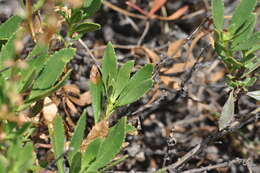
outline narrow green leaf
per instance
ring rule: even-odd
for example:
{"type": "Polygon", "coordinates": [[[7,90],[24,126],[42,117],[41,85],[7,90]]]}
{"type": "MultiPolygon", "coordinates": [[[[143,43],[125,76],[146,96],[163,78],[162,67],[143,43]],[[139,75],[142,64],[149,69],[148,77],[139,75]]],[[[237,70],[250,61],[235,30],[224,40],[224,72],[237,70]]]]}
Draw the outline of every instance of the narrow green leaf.
{"type": "Polygon", "coordinates": [[[254,62],[252,61],[245,65],[245,66],[247,69],[243,75],[242,76],[242,77],[246,77],[246,75],[248,75],[260,67],[260,58],[259,57],[255,57],[257,58],[256,61],[257,62],[254,62]]]}
{"type": "Polygon", "coordinates": [[[134,75],[129,81],[126,86],[121,93],[119,97],[120,101],[119,102],[123,101],[122,98],[129,93],[130,90],[138,86],[144,81],[148,79],[151,79],[152,75],[153,67],[151,64],[148,64],[146,65],[134,74],[134,75]]]}
{"type": "Polygon", "coordinates": [[[46,62],[48,58],[48,49],[46,46],[40,45],[36,45],[30,53],[27,58],[27,68],[23,69],[22,68],[20,72],[21,74],[20,80],[19,80],[17,89],[20,94],[30,87],[33,81],[34,81],[41,71],[46,63],[46,62]]]}
{"type": "Polygon", "coordinates": [[[110,41],[107,45],[107,46],[104,53],[102,67],[102,79],[105,85],[106,89],[107,90],[109,86],[112,86],[112,82],[114,79],[114,81],[116,80],[117,70],[117,61],[115,52],[113,47],[110,41]]]}
{"type": "Polygon", "coordinates": [[[83,18],[88,18],[94,15],[95,12],[100,8],[102,0],[86,0],[83,6],[85,17],[83,18]]]}
{"type": "Polygon", "coordinates": [[[83,155],[82,160],[82,164],[80,173],[85,171],[88,166],[89,166],[90,162],[92,162],[96,157],[98,153],[98,151],[103,141],[103,139],[99,138],[97,138],[91,142],[88,146],[84,154],[83,155]]]}
{"type": "Polygon", "coordinates": [[[115,90],[114,90],[115,92],[113,96],[114,99],[117,99],[120,94],[125,87],[126,87],[129,80],[131,71],[134,66],[134,62],[133,61],[129,61],[123,65],[120,69],[118,73],[115,85],[115,90]]]}
{"type": "Polygon", "coordinates": [[[87,118],[86,112],[87,114],[86,109],[85,109],[77,123],[77,125],[75,129],[74,133],[71,140],[70,146],[69,148],[73,150],[68,153],[68,159],[70,164],[72,165],[73,160],[72,160],[75,154],[79,151],[81,143],[82,143],[84,136],[84,134],[86,126],[86,116],[87,118]]]}
{"type": "Polygon", "coordinates": [[[123,118],[114,126],[109,130],[109,134],[108,136],[102,144],[98,152],[97,158],[96,159],[90,166],[87,170],[87,172],[95,172],[99,169],[103,167],[111,161],[116,155],[120,150],[120,148],[124,141],[125,135],[126,117],[123,118]]]}
{"type": "Polygon", "coordinates": [[[74,155],[69,172],[70,173],[79,173],[81,169],[81,164],[82,156],[80,152],[78,152],[74,155]]]}
{"type": "Polygon", "coordinates": [[[232,44],[231,46],[234,51],[239,50],[235,48],[238,44],[244,41],[249,39],[253,33],[254,27],[255,29],[256,19],[256,15],[252,14],[251,14],[246,22],[243,26],[243,28],[241,28],[241,33],[238,33],[236,37],[235,35],[235,38],[233,38],[232,44]]]}
{"type": "Polygon", "coordinates": [[[224,2],[221,0],[212,0],[212,12],[214,25],[216,30],[221,31],[223,27],[224,21],[224,2]]]}
{"type": "Polygon", "coordinates": [[[7,172],[6,170],[7,162],[8,162],[5,157],[1,154],[0,155],[0,172],[4,172],[2,173],[7,172]]]}
{"type": "Polygon", "coordinates": [[[258,101],[260,101],[260,90],[255,90],[257,91],[252,91],[247,93],[247,95],[257,100],[258,101]]]}
{"type": "Polygon", "coordinates": [[[33,165],[33,147],[32,143],[28,143],[21,149],[20,154],[19,162],[16,162],[17,171],[20,172],[25,172],[29,171],[30,167],[31,169],[33,165]]]}
{"type": "MultiPolygon", "coordinates": [[[[0,54],[0,68],[1,70],[5,68],[6,68],[5,63],[8,60],[13,60],[15,56],[15,52],[14,41],[16,37],[16,36],[17,35],[13,34],[4,46],[2,46],[0,54]]],[[[6,77],[9,77],[10,73],[10,70],[7,70],[7,71],[0,73],[2,74],[6,77]]]]}
{"type": "Polygon", "coordinates": [[[101,26],[99,24],[90,22],[86,22],[78,24],[73,27],[73,32],[76,32],[80,34],[84,34],[88,32],[92,32],[97,30],[101,28],[101,26]]]}
{"type": "Polygon", "coordinates": [[[95,84],[91,82],[89,87],[90,89],[91,96],[92,100],[92,104],[94,115],[94,119],[96,124],[99,121],[101,113],[102,99],[102,82],[100,81],[96,84],[95,84]]]}
{"type": "Polygon", "coordinates": [[[235,10],[233,15],[231,19],[230,25],[228,31],[233,34],[236,33],[239,28],[240,28],[242,24],[244,24],[254,9],[256,4],[256,0],[241,0],[240,3],[235,10]]]}
{"type": "Polygon", "coordinates": [[[260,32],[255,32],[257,33],[253,33],[249,39],[242,42],[235,47],[234,50],[247,50],[251,49],[254,45],[259,45],[260,43],[260,32]]]}
{"type": "Polygon", "coordinates": [[[153,83],[151,79],[147,79],[149,80],[146,80],[142,82],[133,88],[130,89],[127,94],[121,97],[121,96],[119,97],[117,105],[120,106],[127,104],[133,103],[134,102],[144,95],[152,86],[153,83]]]}
{"type": "Polygon", "coordinates": [[[64,71],[64,69],[67,64],[73,57],[75,53],[75,49],[67,48],[60,50],[50,57],[45,67],[38,78],[37,78],[33,87],[34,90],[42,90],[51,88],[55,83],[64,71]]]}
{"type": "Polygon", "coordinates": [[[32,91],[28,98],[25,101],[25,105],[20,106],[18,109],[18,110],[22,110],[26,108],[33,102],[37,100],[47,96],[54,92],[63,86],[68,78],[69,78],[71,71],[72,70],[68,71],[60,81],[54,86],[53,87],[41,90],[36,90],[38,89],[32,90],[32,91]]]}
{"type": "Polygon", "coordinates": [[[234,115],[234,104],[235,100],[233,94],[233,90],[232,90],[229,95],[229,97],[224,106],[222,111],[221,116],[218,123],[219,123],[219,129],[221,130],[229,126],[229,124],[231,121],[234,115]]]}
{"type": "Polygon", "coordinates": [[[65,134],[64,130],[63,121],[60,115],[57,115],[54,121],[54,128],[51,137],[52,140],[51,141],[54,152],[55,158],[56,159],[60,158],[59,159],[57,162],[57,166],[59,171],[59,173],[64,173],[63,162],[64,161],[63,157],[59,157],[64,153],[64,146],[65,138],[64,134],[65,134]]]}
{"type": "Polygon", "coordinates": [[[11,17],[4,23],[0,25],[0,40],[7,40],[16,32],[19,27],[19,26],[22,21],[22,19],[18,16],[13,16],[11,17]]]}

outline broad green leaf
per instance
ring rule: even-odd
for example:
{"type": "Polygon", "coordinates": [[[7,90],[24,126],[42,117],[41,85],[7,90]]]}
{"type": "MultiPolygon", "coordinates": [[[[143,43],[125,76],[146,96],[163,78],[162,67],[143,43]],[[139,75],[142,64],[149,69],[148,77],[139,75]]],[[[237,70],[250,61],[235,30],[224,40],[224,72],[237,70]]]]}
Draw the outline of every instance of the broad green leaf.
{"type": "Polygon", "coordinates": [[[216,29],[216,30],[221,31],[223,27],[224,21],[224,2],[221,0],[212,0],[212,13],[214,25],[216,29]]]}
{"type": "Polygon", "coordinates": [[[75,53],[75,49],[67,48],[65,48],[57,52],[49,58],[48,62],[47,62],[45,67],[38,78],[37,78],[33,87],[33,90],[43,90],[51,88],[59,78],[64,71],[64,69],[69,61],[72,59],[75,53]]]}
{"type": "Polygon", "coordinates": [[[148,79],[151,79],[152,75],[153,67],[151,64],[148,64],[146,65],[134,74],[134,75],[129,81],[126,86],[121,93],[119,97],[120,101],[117,102],[119,102],[123,101],[122,98],[129,93],[130,90],[137,87],[138,86],[144,81],[148,79]]]}
{"type": "Polygon", "coordinates": [[[73,32],[76,32],[80,34],[85,34],[85,33],[94,31],[100,29],[101,27],[99,24],[90,22],[86,22],[78,24],[73,27],[73,32]]]}
{"type": "Polygon", "coordinates": [[[251,14],[241,30],[241,33],[238,33],[235,37],[232,42],[232,46],[231,46],[234,51],[237,50],[236,47],[238,44],[244,41],[249,39],[253,33],[254,28],[256,23],[256,16],[257,15],[251,14]]]}
{"type": "Polygon", "coordinates": [[[234,104],[235,100],[233,94],[233,90],[232,90],[229,95],[229,97],[225,104],[224,105],[221,115],[221,116],[218,123],[219,123],[219,129],[221,130],[227,127],[231,121],[234,115],[234,106],[235,108],[234,104]]]}
{"type": "Polygon", "coordinates": [[[65,138],[64,134],[65,134],[64,130],[63,121],[60,115],[57,115],[54,121],[54,127],[51,137],[51,141],[54,152],[55,158],[56,159],[60,158],[59,159],[57,162],[57,166],[59,171],[59,173],[64,173],[63,162],[64,161],[63,157],[59,157],[64,153],[64,146],[65,138]]]}
{"type": "Polygon", "coordinates": [[[260,43],[260,32],[255,32],[257,33],[253,33],[249,39],[244,41],[234,48],[234,50],[246,50],[250,49],[255,45],[259,45],[260,43]]]}
{"type": "Polygon", "coordinates": [[[18,16],[13,16],[11,17],[4,23],[0,25],[0,40],[6,40],[10,38],[17,30],[18,29],[20,24],[22,21],[22,19],[18,16]]]}
{"type": "Polygon", "coordinates": [[[110,85],[111,87],[113,79],[114,81],[116,80],[117,70],[117,61],[114,49],[110,41],[107,45],[107,46],[104,53],[102,67],[102,79],[105,85],[107,91],[110,85]]]}
{"type": "Polygon", "coordinates": [[[86,113],[86,109],[85,109],[77,123],[77,125],[76,127],[73,135],[71,141],[69,148],[73,150],[68,153],[68,159],[70,164],[72,164],[72,160],[75,154],[79,151],[81,143],[82,143],[84,136],[84,134],[86,126],[86,117],[87,117],[86,113]]]}
{"type": "Polygon", "coordinates": [[[247,93],[247,95],[259,101],[260,101],[260,90],[255,90],[257,91],[252,91],[247,93]]]}
{"type": "Polygon", "coordinates": [[[95,172],[99,169],[103,167],[111,161],[116,155],[120,150],[120,148],[124,141],[125,135],[126,117],[122,118],[121,118],[119,122],[114,126],[110,129],[108,136],[104,141],[101,146],[98,152],[98,154],[96,160],[91,164],[87,170],[87,172],[95,172]]]}
{"type": "Polygon", "coordinates": [[[83,6],[85,8],[83,8],[85,16],[84,17],[84,18],[88,18],[94,15],[95,12],[100,8],[102,0],[85,0],[85,2],[83,6]]]}
{"type": "Polygon", "coordinates": [[[121,96],[119,97],[117,105],[120,106],[127,104],[133,103],[134,102],[144,95],[152,86],[153,83],[151,79],[147,79],[149,80],[146,80],[137,85],[133,88],[130,89],[127,94],[121,97],[121,96]]]}
{"type": "Polygon", "coordinates": [[[115,85],[115,90],[114,90],[115,92],[113,96],[114,100],[115,98],[116,100],[122,91],[126,86],[129,80],[131,71],[134,65],[134,62],[133,61],[129,61],[123,65],[120,69],[118,73],[115,85]]]}
{"type": "Polygon", "coordinates": [[[94,119],[96,124],[99,121],[101,113],[102,103],[102,84],[101,80],[96,84],[95,84],[91,82],[89,87],[90,89],[91,96],[92,100],[92,104],[94,115],[94,119]]]}
{"type": "Polygon", "coordinates": [[[85,169],[89,166],[90,162],[94,160],[96,157],[98,153],[98,151],[103,141],[103,139],[99,138],[97,138],[91,142],[88,146],[86,150],[83,155],[82,160],[81,172],[80,173],[85,171],[85,169]]]}
{"type": "Polygon", "coordinates": [[[81,165],[82,155],[80,152],[78,152],[74,155],[69,172],[70,173],[79,173],[81,169],[81,165]]]}
{"type": "Polygon", "coordinates": [[[232,16],[230,24],[228,31],[233,34],[237,32],[237,30],[242,26],[240,25],[244,24],[254,9],[256,4],[256,0],[241,0],[239,4],[235,10],[233,15],[232,16]]]}
{"type": "MultiPolygon", "coordinates": [[[[9,60],[14,60],[15,54],[14,39],[15,41],[16,36],[17,35],[13,34],[4,46],[2,46],[0,54],[0,70],[4,69],[5,68],[6,68],[5,62],[9,60]]],[[[1,74],[6,77],[9,77],[10,73],[10,69],[8,70],[1,73],[1,74]]]]}

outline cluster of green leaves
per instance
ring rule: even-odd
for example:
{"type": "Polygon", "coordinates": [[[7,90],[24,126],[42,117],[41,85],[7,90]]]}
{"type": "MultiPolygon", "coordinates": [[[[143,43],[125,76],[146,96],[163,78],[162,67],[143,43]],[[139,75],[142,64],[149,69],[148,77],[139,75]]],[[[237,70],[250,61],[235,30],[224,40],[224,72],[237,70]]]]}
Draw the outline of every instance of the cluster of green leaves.
{"type": "MultiPolygon", "coordinates": [[[[108,135],[105,139],[98,137],[88,145],[86,151],[82,152],[80,150],[80,146],[82,142],[84,137],[84,133],[86,126],[86,120],[87,116],[85,110],[79,120],[75,129],[69,145],[70,149],[67,156],[70,167],[69,172],[72,173],[98,172],[99,169],[105,170],[111,165],[125,158],[125,156],[115,161],[112,160],[120,150],[125,138],[125,135],[129,132],[134,129],[126,123],[126,117],[120,119],[116,125],[109,129],[108,135]]],[[[63,168],[64,158],[59,156],[62,156],[65,151],[65,139],[63,123],[62,118],[58,115],[54,121],[54,129],[50,132],[52,137],[52,144],[54,148],[55,158],[58,158],[57,165],[58,169],[60,173],[64,173],[64,166],[63,168]]]]}
{"type": "Polygon", "coordinates": [[[134,65],[134,61],[129,61],[124,64],[121,68],[118,68],[117,61],[114,49],[111,43],[108,43],[104,54],[102,66],[101,73],[102,78],[96,83],[91,82],[90,89],[91,92],[93,105],[95,122],[97,123],[102,119],[107,119],[115,109],[121,106],[135,102],[137,100],[147,92],[152,86],[152,78],[151,80],[153,68],[152,64],[147,64],[138,71],[131,77],[131,71],[134,65]],[[101,107],[104,101],[106,106],[105,108],[101,107]]]}
{"type": "MultiPolygon", "coordinates": [[[[94,111],[94,118],[96,123],[102,120],[106,120],[113,111],[120,106],[134,102],[152,87],[152,81],[151,79],[153,67],[152,65],[147,65],[145,66],[137,72],[130,78],[131,69],[135,66],[133,61],[129,61],[123,65],[119,70],[118,68],[115,53],[111,43],[108,43],[104,56],[101,72],[102,78],[95,83],[91,81],[90,88],[92,99],[92,103],[94,111]],[[101,112],[105,113],[103,117],[101,116],[101,112]],[[101,105],[106,100],[105,106],[101,105]],[[103,106],[105,110],[101,111],[103,106]]],[[[126,117],[120,119],[117,124],[110,128],[108,135],[105,139],[98,137],[89,144],[85,152],[80,152],[80,146],[83,140],[86,123],[86,113],[84,112],[79,120],[70,143],[70,149],[73,150],[68,152],[68,158],[70,165],[70,173],[96,172],[100,170],[103,170],[109,167],[109,165],[114,165],[112,160],[120,150],[125,138],[126,134],[134,130],[135,129],[131,125],[127,124],[126,117]]],[[[65,138],[62,120],[59,115],[54,122],[54,129],[52,133],[52,142],[54,147],[55,157],[58,159],[64,152],[64,144],[65,138]]],[[[60,173],[64,173],[63,166],[63,158],[58,161],[57,165],[60,173]]],[[[117,164],[118,160],[113,162],[117,164]]],[[[119,160],[125,159],[123,157],[119,160]]]]}
{"type": "Polygon", "coordinates": [[[228,78],[228,85],[232,90],[229,95],[229,98],[224,106],[221,117],[219,123],[220,129],[227,127],[231,120],[234,114],[234,103],[236,99],[236,93],[246,92],[248,96],[252,97],[259,100],[260,95],[260,91],[248,92],[248,88],[254,85],[257,79],[255,72],[259,68],[260,64],[260,58],[256,56],[256,51],[260,50],[260,32],[254,32],[256,21],[256,16],[253,12],[256,5],[256,0],[241,0],[239,4],[236,8],[233,14],[228,26],[226,27],[224,19],[224,4],[223,0],[212,0],[212,12],[214,25],[215,43],[215,47],[216,51],[221,59],[224,63],[229,71],[228,78]]]}
{"type": "Polygon", "coordinates": [[[71,9],[71,13],[68,13],[64,11],[59,11],[59,14],[63,16],[65,18],[67,25],[67,36],[70,37],[71,37],[73,33],[77,33],[80,35],[84,34],[88,32],[94,31],[100,29],[100,25],[96,23],[88,22],[84,21],[87,19],[88,19],[95,14],[96,11],[100,8],[102,0],[86,0],[84,2],[83,0],[83,5],[79,8],[73,8],[71,9]]]}

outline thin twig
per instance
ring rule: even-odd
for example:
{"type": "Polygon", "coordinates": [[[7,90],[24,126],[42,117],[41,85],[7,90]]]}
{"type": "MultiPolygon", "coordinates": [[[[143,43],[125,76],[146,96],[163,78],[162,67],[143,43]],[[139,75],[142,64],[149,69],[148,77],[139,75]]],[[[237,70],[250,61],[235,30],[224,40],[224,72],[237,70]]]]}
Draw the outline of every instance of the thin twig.
{"type": "Polygon", "coordinates": [[[235,164],[242,164],[246,162],[246,160],[238,158],[235,159],[230,161],[229,161],[221,163],[214,165],[210,165],[205,167],[194,169],[188,170],[180,173],[200,173],[204,171],[208,171],[219,168],[228,167],[229,167],[235,164]]]}
{"type": "MultiPolygon", "coordinates": [[[[193,157],[198,154],[205,148],[210,144],[217,140],[218,139],[226,135],[238,130],[243,127],[243,126],[253,122],[255,122],[257,114],[256,114],[252,116],[252,112],[250,115],[240,120],[238,120],[234,122],[228,127],[227,128],[220,131],[217,130],[200,143],[198,144],[192,149],[177,161],[175,163],[161,169],[155,172],[159,173],[167,170],[171,170],[175,171],[182,165],[187,162],[193,157]]],[[[243,115],[242,117],[244,117],[243,115]]]]}
{"type": "Polygon", "coordinates": [[[137,45],[140,46],[142,43],[149,30],[150,26],[150,22],[148,21],[146,21],[145,28],[139,40],[138,41],[137,45]]]}
{"type": "Polygon", "coordinates": [[[101,68],[98,61],[97,60],[88,47],[83,41],[82,39],[79,39],[79,43],[85,48],[87,52],[93,60],[95,64],[98,68],[101,72],[101,68]]]}

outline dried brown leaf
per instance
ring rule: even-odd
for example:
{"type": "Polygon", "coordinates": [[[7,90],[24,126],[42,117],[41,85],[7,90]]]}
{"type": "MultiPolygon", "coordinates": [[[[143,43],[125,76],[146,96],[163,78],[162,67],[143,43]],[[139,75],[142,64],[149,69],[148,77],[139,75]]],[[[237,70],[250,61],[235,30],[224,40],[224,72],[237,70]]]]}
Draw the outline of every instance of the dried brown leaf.
{"type": "Polygon", "coordinates": [[[84,106],[88,105],[92,103],[91,98],[90,92],[88,91],[80,95],[80,97],[78,98],[70,96],[69,99],[75,104],[80,106],[84,106]]]}
{"type": "Polygon", "coordinates": [[[168,1],[166,0],[154,0],[152,6],[152,7],[148,14],[147,13],[147,17],[150,17],[158,10],[168,1]]]}
{"type": "Polygon", "coordinates": [[[181,52],[180,48],[182,47],[185,42],[185,41],[184,39],[180,39],[180,40],[175,41],[170,44],[167,51],[167,56],[172,57],[176,57],[175,55],[180,52],[181,52]]]}
{"type": "Polygon", "coordinates": [[[158,63],[160,61],[160,57],[152,50],[148,48],[143,46],[142,48],[147,55],[149,56],[153,63],[158,63]]]}
{"type": "Polygon", "coordinates": [[[98,123],[94,125],[94,126],[89,133],[87,137],[83,142],[81,146],[81,150],[84,151],[91,142],[98,137],[105,138],[108,134],[109,129],[108,125],[108,121],[107,120],[103,120],[98,123]]]}

